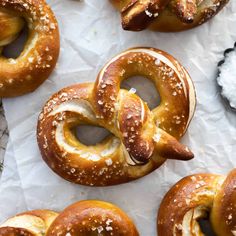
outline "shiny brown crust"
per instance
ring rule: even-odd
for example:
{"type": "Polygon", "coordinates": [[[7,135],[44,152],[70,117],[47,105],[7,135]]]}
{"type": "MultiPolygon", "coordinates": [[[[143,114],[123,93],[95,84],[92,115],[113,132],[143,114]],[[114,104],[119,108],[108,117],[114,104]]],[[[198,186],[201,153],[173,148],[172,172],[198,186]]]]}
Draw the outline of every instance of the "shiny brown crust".
{"type": "Polygon", "coordinates": [[[53,95],[45,105],[39,117],[37,133],[38,143],[43,158],[51,169],[65,179],[78,184],[104,186],[124,183],[144,176],[157,168],[167,159],[189,160],[194,156],[188,148],[177,141],[184,135],[194,112],[195,106],[195,93],[191,79],[185,70],[173,57],[162,51],[150,48],[132,48],[120,54],[105,65],[99,74],[95,83],[77,84],[64,89],[53,95]],[[134,93],[120,88],[121,81],[134,75],[141,75],[153,81],[161,97],[161,104],[151,111],[145,103],[134,93]],[[79,142],[71,130],[81,124],[99,125],[107,129],[113,134],[101,143],[93,146],[87,146],[79,142]]]}
{"type": "Polygon", "coordinates": [[[162,0],[146,0],[142,1],[136,0],[110,0],[114,5],[121,13],[122,19],[122,25],[125,30],[139,31],[144,29],[149,28],[155,31],[169,32],[173,32],[186,30],[195,27],[204,23],[216,15],[229,1],[229,0],[162,0]]]}
{"type": "Polygon", "coordinates": [[[138,236],[139,234],[133,222],[121,209],[111,203],[93,200],[87,200],[78,202],[66,208],[65,210],[58,214],[48,210],[38,210],[25,212],[11,218],[1,225],[0,226],[0,236],[51,236],[56,236],[60,235],[65,236],[86,236],[90,235],[119,236],[138,236]]]}
{"type": "Polygon", "coordinates": [[[56,19],[52,11],[44,0],[0,0],[0,23],[5,22],[4,27],[0,29],[0,46],[6,45],[14,40],[23,26],[23,20],[27,23],[29,31],[28,39],[22,52],[17,59],[10,58],[6,58],[0,54],[0,97],[15,97],[33,91],[47,79],[53,70],[56,64],[58,58],[60,45],[58,26],[56,19]]]}
{"type": "Polygon", "coordinates": [[[0,236],[44,236],[47,231],[49,227],[58,215],[56,212],[48,210],[36,210],[32,211],[27,211],[10,218],[2,224],[0,226],[0,236]]]}
{"type": "Polygon", "coordinates": [[[7,227],[3,227],[1,228],[0,229],[0,236],[34,236],[34,234],[33,234],[27,230],[20,228],[7,227]]]}
{"type": "Polygon", "coordinates": [[[225,180],[217,194],[214,200],[214,202],[211,213],[211,221],[215,230],[215,233],[216,231],[218,235],[236,235],[236,169],[232,170],[234,171],[231,171],[225,180]]]}
{"type": "Polygon", "coordinates": [[[198,174],[186,177],[181,180],[172,187],[165,196],[160,206],[157,221],[157,227],[158,235],[173,236],[181,236],[185,235],[194,236],[200,236],[204,235],[199,225],[198,220],[210,217],[211,224],[216,235],[221,236],[232,236],[236,234],[236,170],[233,170],[227,177],[213,174],[198,174]]]}
{"type": "Polygon", "coordinates": [[[22,29],[24,25],[24,23],[23,19],[14,15],[8,13],[2,12],[0,12],[0,47],[8,44],[14,40],[22,29]]]}
{"type": "Polygon", "coordinates": [[[106,202],[91,200],[87,201],[82,201],[74,204],[65,209],[56,219],[52,224],[47,233],[47,236],[57,236],[60,232],[62,236],[68,234],[72,236],[102,235],[107,236],[113,235],[120,236],[139,236],[138,232],[135,226],[129,217],[120,209],[112,204],[106,202]]]}

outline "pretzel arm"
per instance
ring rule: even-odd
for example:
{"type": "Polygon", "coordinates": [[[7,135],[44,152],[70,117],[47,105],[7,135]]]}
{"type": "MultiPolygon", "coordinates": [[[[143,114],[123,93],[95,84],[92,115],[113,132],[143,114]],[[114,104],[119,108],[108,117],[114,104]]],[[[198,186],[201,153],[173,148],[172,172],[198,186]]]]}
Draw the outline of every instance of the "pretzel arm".
{"type": "Polygon", "coordinates": [[[146,0],[142,1],[138,0],[132,0],[126,7],[122,9],[121,13],[122,17],[122,25],[124,29],[129,30],[139,31],[144,29],[148,27],[148,25],[152,23],[155,18],[158,17],[159,13],[163,10],[163,7],[170,1],[168,0],[146,0]]]}
{"type": "Polygon", "coordinates": [[[182,22],[187,23],[191,23],[194,21],[194,17],[197,13],[197,0],[172,0],[170,4],[171,9],[182,22]]]}

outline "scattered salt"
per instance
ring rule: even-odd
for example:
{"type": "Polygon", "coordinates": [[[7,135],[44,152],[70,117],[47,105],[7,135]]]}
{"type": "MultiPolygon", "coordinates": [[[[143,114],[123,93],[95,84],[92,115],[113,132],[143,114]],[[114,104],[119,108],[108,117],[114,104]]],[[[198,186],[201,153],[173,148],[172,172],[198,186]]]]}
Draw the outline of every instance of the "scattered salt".
{"type": "Polygon", "coordinates": [[[233,52],[228,53],[225,59],[225,61],[219,68],[219,72],[220,70],[219,76],[217,79],[218,84],[222,87],[222,94],[229,102],[231,107],[236,108],[236,92],[235,94],[236,88],[236,51],[231,51],[233,52]]]}

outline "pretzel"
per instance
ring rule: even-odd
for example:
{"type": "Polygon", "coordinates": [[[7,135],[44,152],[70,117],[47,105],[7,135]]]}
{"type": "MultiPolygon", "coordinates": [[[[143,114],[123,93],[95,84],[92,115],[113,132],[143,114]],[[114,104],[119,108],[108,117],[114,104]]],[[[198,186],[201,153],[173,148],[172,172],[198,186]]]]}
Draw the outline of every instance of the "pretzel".
{"type": "Polygon", "coordinates": [[[0,226],[0,236],[57,236],[61,235],[64,236],[86,236],[91,235],[118,236],[139,236],[138,232],[134,224],[128,216],[120,209],[116,206],[107,202],[91,200],[77,202],[68,207],[60,213],[47,210],[38,210],[26,212],[18,215],[9,219],[0,226]]]}
{"type": "Polygon", "coordinates": [[[1,48],[0,49],[0,97],[12,97],[21,95],[33,91],[48,78],[54,68],[58,58],[60,45],[59,38],[59,34],[57,22],[52,11],[51,10],[44,0],[0,0],[0,47],[5,46],[10,43],[16,38],[26,22],[29,30],[28,37],[23,50],[19,56],[15,59],[11,58],[7,58],[1,55],[1,48]]]}
{"type": "Polygon", "coordinates": [[[134,48],[126,51],[113,58],[103,67],[94,83],[89,83],[73,85],[60,91],[51,97],[44,107],[39,117],[37,133],[38,143],[43,158],[52,170],[65,179],[78,184],[104,186],[124,183],[141,177],[156,169],[167,159],[189,160],[194,156],[188,148],[177,141],[183,136],[186,131],[194,112],[195,106],[195,91],[190,77],[184,68],[170,55],[162,51],[151,48],[134,48]],[[133,88],[129,91],[120,88],[121,81],[135,75],[141,75],[153,81],[161,97],[161,104],[150,112],[146,103],[142,101],[140,97],[135,94],[133,88]],[[95,146],[87,146],[78,141],[74,134],[73,129],[80,124],[86,124],[102,126],[113,134],[95,146]]]}
{"type": "Polygon", "coordinates": [[[212,227],[216,235],[223,236],[236,235],[236,168],[226,176],[211,174],[198,174],[189,176],[184,178],[174,185],[166,195],[161,204],[158,215],[158,235],[170,236],[174,235],[178,236],[183,235],[194,235],[196,236],[205,235],[201,229],[198,221],[201,219],[205,219],[209,216],[212,227]]]}
{"type": "Polygon", "coordinates": [[[110,0],[114,5],[121,13],[122,21],[122,25],[125,30],[138,31],[143,30],[149,28],[156,31],[169,32],[173,32],[186,30],[195,27],[204,23],[216,15],[230,0],[110,0]]]}

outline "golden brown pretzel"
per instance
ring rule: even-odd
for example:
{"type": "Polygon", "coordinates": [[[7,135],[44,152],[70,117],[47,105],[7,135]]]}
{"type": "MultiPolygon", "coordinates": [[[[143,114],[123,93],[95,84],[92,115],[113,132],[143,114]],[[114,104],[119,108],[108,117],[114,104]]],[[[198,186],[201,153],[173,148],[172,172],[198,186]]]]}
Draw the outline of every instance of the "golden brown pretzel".
{"type": "Polygon", "coordinates": [[[58,58],[60,45],[59,38],[59,34],[57,22],[52,11],[51,10],[44,0],[0,0],[0,47],[11,43],[16,37],[23,27],[24,21],[27,23],[29,31],[28,34],[28,38],[23,50],[19,56],[15,59],[11,58],[7,58],[2,55],[0,49],[0,97],[12,97],[24,94],[33,91],[48,78],[54,68],[58,58]]]}
{"type": "Polygon", "coordinates": [[[11,218],[1,225],[0,226],[0,236],[60,236],[100,236],[100,235],[107,236],[139,236],[138,232],[133,222],[122,210],[113,204],[101,201],[88,200],[78,202],[68,207],[60,213],[56,213],[48,210],[37,210],[23,213],[11,218]]]}
{"type": "Polygon", "coordinates": [[[39,145],[43,158],[52,170],[67,180],[84,185],[110,185],[123,183],[144,176],[157,168],[164,162],[166,158],[171,159],[190,160],[193,156],[188,148],[180,144],[177,140],[181,138],[185,132],[193,115],[195,107],[195,91],[191,80],[185,69],[170,55],[162,51],[151,48],[132,48],[120,54],[108,62],[100,72],[95,83],[80,84],[71,86],[60,91],[51,97],[44,107],[39,117],[37,136],[39,145]],[[151,112],[146,104],[135,94],[131,91],[120,89],[120,85],[123,80],[135,75],[141,75],[153,81],[161,97],[161,104],[151,112]],[[113,135],[107,138],[101,143],[94,146],[87,146],[79,142],[71,130],[81,124],[98,125],[110,130],[113,135]]]}
{"type": "Polygon", "coordinates": [[[186,177],[181,180],[173,186],[164,198],[161,204],[158,215],[158,235],[172,236],[174,235],[179,236],[183,235],[196,236],[204,235],[197,220],[209,217],[211,223],[214,231],[217,236],[232,236],[236,235],[236,168],[227,177],[213,174],[198,174],[186,177]]]}
{"type": "Polygon", "coordinates": [[[44,236],[52,222],[55,220],[58,215],[56,212],[48,210],[33,210],[35,211],[30,211],[19,214],[11,218],[10,218],[2,224],[0,226],[0,236],[44,236]]]}
{"type": "Polygon", "coordinates": [[[123,28],[127,30],[138,31],[148,28],[148,27],[156,31],[170,32],[186,30],[197,26],[202,24],[210,19],[218,13],[230,0],[110,0],[121,13],[122,19],[122,24],[123,28]]]}

